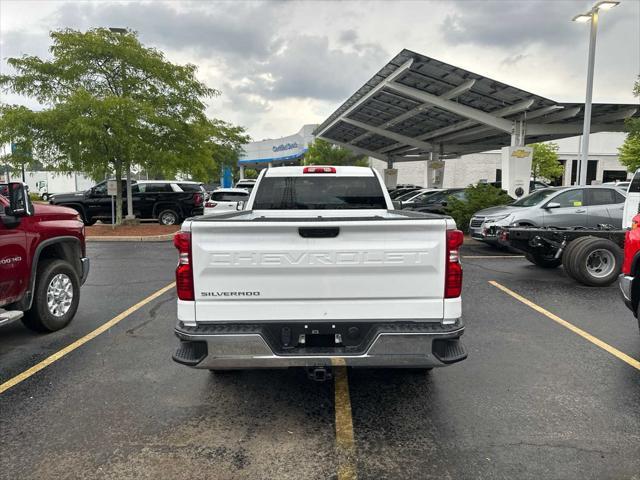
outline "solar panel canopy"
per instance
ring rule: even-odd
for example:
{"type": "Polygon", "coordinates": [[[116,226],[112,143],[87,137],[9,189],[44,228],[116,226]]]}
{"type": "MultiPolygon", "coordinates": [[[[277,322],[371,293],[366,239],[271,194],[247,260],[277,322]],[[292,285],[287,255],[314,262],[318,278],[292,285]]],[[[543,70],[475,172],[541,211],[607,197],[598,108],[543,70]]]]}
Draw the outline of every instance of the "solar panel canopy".
{"type": "MultiPolygon", "coordinates": [[[[373,157],[394,161],[428,159],[434,153],[443,158],[497,149],[514,144],[526,144],[557,139],[581,134],[584,116],[584,104],[558,102],[408,50],[403,50],[349,98],[314,131],[315,135],[331,142],[373,157]]],[[[632,104],[593,104],[591,132],[624,131],[624,119],[639,115],[639,106],[632,104]]]]}

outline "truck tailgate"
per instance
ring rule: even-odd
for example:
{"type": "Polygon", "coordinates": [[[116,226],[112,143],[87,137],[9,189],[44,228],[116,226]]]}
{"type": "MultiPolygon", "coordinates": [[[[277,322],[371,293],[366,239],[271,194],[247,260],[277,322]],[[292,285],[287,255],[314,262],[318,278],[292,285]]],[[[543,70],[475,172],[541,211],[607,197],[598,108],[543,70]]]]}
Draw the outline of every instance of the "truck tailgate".
{"type": "Polygon", "coordinates": [[[399,319],[442,320],[443,313],[446,223],[445,218],[403,219],[387,219],[327,220],[288,219],[281,221],[205,221],[192,223],[192,247],[196,322],[242,321],[275,321],[390,320],[399,319]]]}

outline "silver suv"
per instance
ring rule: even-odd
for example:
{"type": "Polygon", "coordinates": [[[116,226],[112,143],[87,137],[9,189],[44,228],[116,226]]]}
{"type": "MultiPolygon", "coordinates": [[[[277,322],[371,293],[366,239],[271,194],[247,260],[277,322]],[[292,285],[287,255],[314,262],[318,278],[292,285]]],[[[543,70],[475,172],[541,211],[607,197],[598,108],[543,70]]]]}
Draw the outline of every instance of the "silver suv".
{"type": "Polygon", "coordinates": [[[621,229],[626,192],[618,187],[601,185],[597,186],[554,187],[538,190],[508,205],[492,207],[476,212],[470,222],[469,232],[472,238],[490,243],[498,244],[495,227],[511,226],[578,227],[596,228],[599,224],[608,224],[621,229]]]}

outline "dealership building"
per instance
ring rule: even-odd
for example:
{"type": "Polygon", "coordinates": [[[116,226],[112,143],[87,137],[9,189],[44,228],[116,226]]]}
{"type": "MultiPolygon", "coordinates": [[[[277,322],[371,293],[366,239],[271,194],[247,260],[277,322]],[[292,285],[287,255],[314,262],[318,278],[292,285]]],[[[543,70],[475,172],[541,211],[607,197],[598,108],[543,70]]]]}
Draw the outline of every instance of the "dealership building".
{"type": "MultiPolygon", "coordinates": [[[[483,181],[502,181],[502,159],[500,150],[494,150],[445,159],[439,162],[431,161],[402,162],[395,165],[398,173],[397,184],[413,184],[421,186],[449,188],[462,187],[483,181]]],[[[587,172],[587,184],[627,180],[632,176],[618,160],[618,149],[624,141],[626,134],[619,131],[591,134],[587,172]]],[[[564,173],[560,178],[549,179],[554,186],[568,186],[576,183],[580,153],[581,136],[577,136],[553,141],[559,146],[558,155],[559,162],[564,166],[564,173]]],[[[382,174],[387,167],[387,162],[372,157],[369,164],[382,174]]]]}
{"type": "MultiPolygon", "coordinates": [[[[413,184],[418,186],[447,188],[462,187],[482,181],[494,182],[501,179],[502,159],[500,149],[438,160],[422,161],[406,161],[395,164],[398,184],[413,184]]],[[[297,134],[286,137],[265,140],[250,143],[244,146],[244,154],[238,162],[242,174],[245,167],[259,170],[268,166],[297,165],[301,163],[308,146],[314,139],[312,132],[318,125],[305,125],[297,134]]],[[[590,149],[587,176],[587,183],[600,183],[627,179],[632,176],[618,160],[618,149],[624,141],[626,134],[621,132],[603,132],[590,135],[590,149]]],[[[564,186],[575,184],[577,180],[578,162],[580,155],[581,135],[553,141],[559,146],[558,155],[559,161],[564,167],[564,174],[556,179],[550,179],[553,185],[564,186]]],[[[370,165],[383,175],[388,162],[373,157],[369,157],[370,165]]]]}
{"type": "Polygon", "coordinates": [[[238,161],[238,165],[240,169],[240,177],[244,179],[244,169],[249,168],[259,170],[272,166],[298,165],[306,152],[309,144],[313,142],[314,137],[313,132],[317,125],[310,124],[302,127],[299,132],[289,136],[273,139],[266,139],[261,141],[251,142],[243,146],[243,152],[238,161]]]}

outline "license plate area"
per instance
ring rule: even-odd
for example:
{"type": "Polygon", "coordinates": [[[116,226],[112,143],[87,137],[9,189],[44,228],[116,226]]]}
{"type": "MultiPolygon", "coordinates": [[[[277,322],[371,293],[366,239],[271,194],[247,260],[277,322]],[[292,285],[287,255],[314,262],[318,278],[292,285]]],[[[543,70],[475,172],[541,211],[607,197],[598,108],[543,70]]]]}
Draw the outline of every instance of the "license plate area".
{"type": "Polygon", "coordinates": [[[287,355],[342,354],[355,354],[363,352],[370,343],[373,329],[371,324],[363,323],[331,323],[317,322],[315,323],[292,323],[276,324],[265,327],[266,339],[275,353],[287,355]]]}

